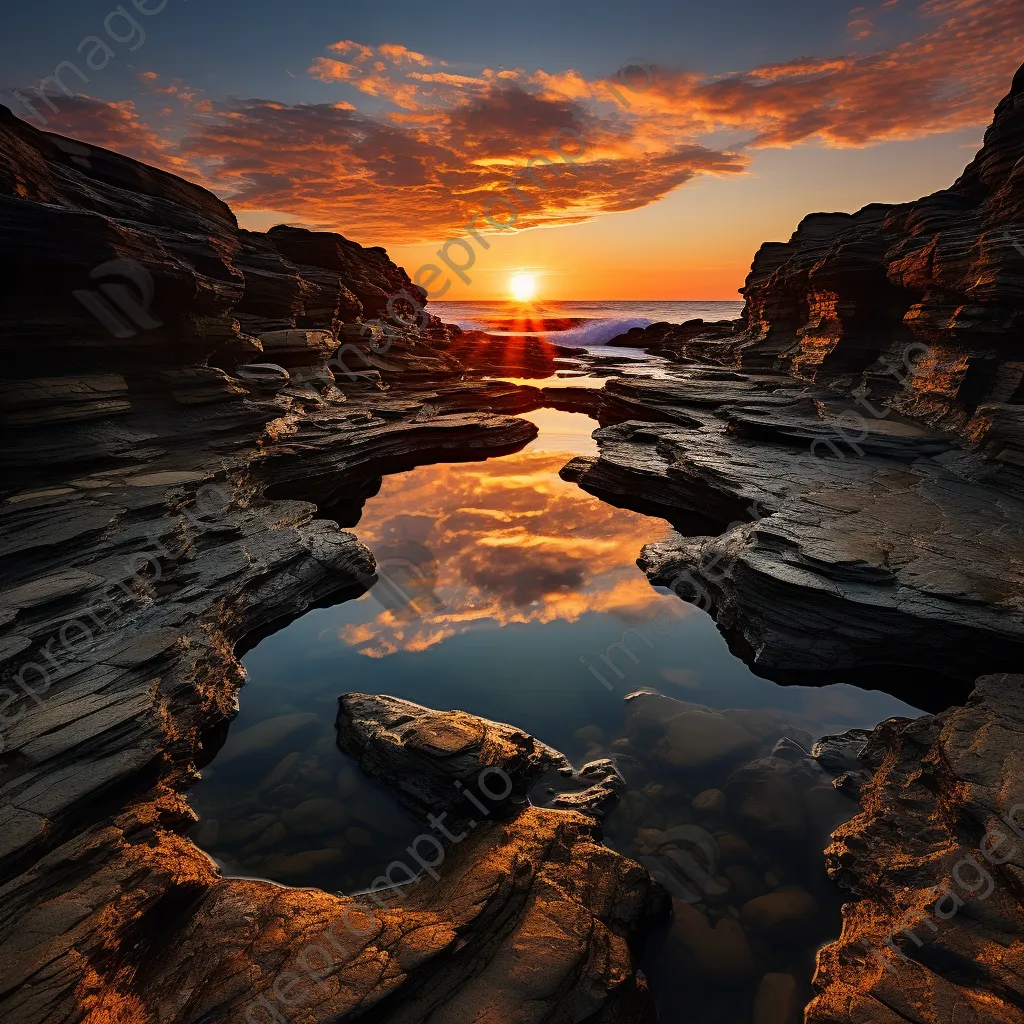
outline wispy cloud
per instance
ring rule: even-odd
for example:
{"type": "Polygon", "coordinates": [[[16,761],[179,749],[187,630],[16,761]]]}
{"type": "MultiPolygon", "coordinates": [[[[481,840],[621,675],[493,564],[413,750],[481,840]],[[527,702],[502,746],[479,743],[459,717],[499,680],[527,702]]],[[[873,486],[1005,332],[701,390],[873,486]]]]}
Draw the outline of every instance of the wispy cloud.
{"type": "MultiPolygon", "coordinates": [[[[576,70],[467,69],[393,43],[374,47],[349,39],[330,44],[307,68],[311,88],[325,90],[324,102],[290,104],[259,98],[211,101],[179,82],[143,72],[142,85],[164,101],[177,100],[184,113],[145,125],[133,103],[61,98],[53,129],[154,162],[213,187],[238,209],[272,209],[350,233],[361,240],[407,244],[465,232],[465,224],[498,195],[509,196],[512,176],[533,154],[555,158],[559,173],[539,162],[536,179],[518,178],[516,229],[572,223],[653,203],[700,174],[735,175],[745,171],[756,148],[791,146],[814,140],[833,147],[863,146],[985,124],[1021,58],[1024,36],[1019,0],[919,0],[914,12],[921,24],[918,36],[889,48],[793,60],[719,76],[658,66],[644,91],[629,91],[614,77],[590,79],[576,70]],[[556,159],[550,139],[564,127],[586,140],[575,172],[556,159]],[[727,150],[717,141],[722,131],[736,142],[727,150]],[[629,101],[628,109],[614,100],[610,85],[629,101]]],[[[894,0],[875,8],[853,8],[848,38],[871,39],[894,0]]]]}

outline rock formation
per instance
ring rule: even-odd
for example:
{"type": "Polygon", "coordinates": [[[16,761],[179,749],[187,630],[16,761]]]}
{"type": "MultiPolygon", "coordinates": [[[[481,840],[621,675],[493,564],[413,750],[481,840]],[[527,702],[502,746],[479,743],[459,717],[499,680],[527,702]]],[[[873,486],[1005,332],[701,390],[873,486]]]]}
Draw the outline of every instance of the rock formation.
{"type": "Polygon", "coordinates": [[[612,381],[604,390],[617,402],[650,409],[646,423],[625,422],[598,431],[599,457],[571,461],[562,474],[608,500],[665,516],[682,535],[648,547],[639,562],[651,578],[711,611],[735,651],[762,674],[788,681],[868,670],[917,706],[938,709],[963,696],[979,673],[1014,670],[1024,653],[1022,590],[1024,490],[1020,436],[1024,367],[1018,350],[1024,314],[1024,220],[1024,68],[996,114],[979,154],[951,189],[899,207],[870,206],[856,214],[817,214],[805,219],[789,242],[763,245],[747,281],[745,314],[730,337],[684,325],[667,352],[664,324],[631,333],[634,344],[648,337],[683,365],[665,381],[612,381]]]}
{"type": "Polygon", "coordinates": [[[639,562],[651,579],[711,612],[736,653],[763,675],[793,682],[862,677],[865,672],[916,706],[936,709],[964,696],[979,671],[1011,670],[1024,652],[1024,616],[1020,605],[1024,510],[1021,500],[987,482],[986,464],[977,454],[957,451],[948,437],[896,416],[850,425],[853,405],[839,394],[775,375],[723,374],[687,366],[671,382],[610,383],[607,389],[618,399],[676,412],[677,424],[626,422],[596,431],[601,455],[573,459],[562,474],[609,501],[661,515],[681,532],[646,548],[639,562]]]}
{"type": "Polygon", "coordinates": [[[860,1022],[934,1024],[951,1021],[1008,1024],[1024,1020],[1024,842],[1024,780],[1020,765],[1021,733],[1024,728],[1024,676],[982,677],[965,706],[912,722],[892,720],[875,728],[862,759],[874,774],[862,796],[863,812],[838,829],[827,854],[830,873],[854,898],[845,908],[842,937],[819,952],[815,983],[820,993],[807,1009],[807,1024],[854,1024],[860,1022]]]}
{"type": "MultiPolygon", "coordinates": [[[[387,302],[410,285],[380,249],[364,249],[340,236],[281,229],[261,235],[239,230],[229,209],[204,190],[124,157],[42,133],[5,114],[0,124],[4,255],[2,589],[0,604],[0,885],[6,897],[0,920],[0,1018],[22,1022],[286,1019],[274,1007],[301,994],[280,975],[293,949],[336,925],[349,904],[326,893],[221,877],[210,859],[183,836],[195,817],[181,795],[223,740],[243,677],[237,656],[261,636],[315,604],[361,593],[375,580],[372,555],[338,521],[354,521],[386,471],[424,461],[512,450],[536,435],[532,424],[486,411],[509,387],[464,379],[464,366],[444,350],[454,332],[429,319],[419,330],[402,324],[410,310],[387,302]],[[331,373],[328,357],[352,335],[356,373],[331,373]],[[369,316],[382,313],[391,346],[363,329],[369,316]]],[[[644,871],[597,846],[592,816],[550,809],[513,830],[494,822],[452,866],[444,892],[382,913],[378,931],[337,957],[335,989],[312,981],[305,1019],[326,1021],[358,1006],[413,1006],[399,988],[449,978],[464,989],[517,929],[520,940],[548,943],[534,881],[546,895],[564,885],[563,976],[524,982],[506,953],[503,1015],[515,1020],[515,1006],[583,1000],[608,1021],[640,1021],[648,1011],[624,937],[642,921],[651,884],[644,871]],[[491,886],[492,902],[480,903],[481,886],[491,886]],[[374,957],[385,972],[365,970],[374,957]]],[[[422,1013],[446,997],[437,988],[420,994],[422,1013]]]]}
{"type": "Polygon", "coordinates": [[[715,358],[748,369],[780,370],[823,385],[858,393],[873,406],[894,408],[934,426],[959,431],[996,458],[1005,450],[1008,463],[1019,465],[1024,368],[1019,349],[1024,321],[1024,67],[996,111],[979,154],[951,188],[904,205],[873,204],[854,214],[818,213],[804,219],[788,242],[768,242],[757,253],[743,290],[747,306],[731,335],[655,325],[618,341],[666,350],[665,335],[678,339],[666,348],[680,357],[715,358]]]}

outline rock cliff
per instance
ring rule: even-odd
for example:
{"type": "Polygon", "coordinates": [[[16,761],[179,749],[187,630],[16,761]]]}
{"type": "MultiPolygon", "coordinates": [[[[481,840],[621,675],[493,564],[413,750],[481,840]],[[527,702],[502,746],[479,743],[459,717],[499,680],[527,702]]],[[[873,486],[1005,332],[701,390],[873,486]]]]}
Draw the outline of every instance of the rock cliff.
{"type": "Polygon", "coordinates": [[[652,579],[712,612],[736,653],[769,677],[796,682],[822,672],[872,671],[917,706],[938,709],[966,696],[966,687],[983,672],[1012,671],[1020,662],[1024,630],[1018,569],[1024,556],[1024,457],[1024,67],[994,114],[981,151],[952,188],[901,206],[872,205],[854,214],[809,215],[788,242],[762,245],[746,283],[744,316],[730,331],[719,325],[653,325],[622,340],[657,350],[682,364],[666,381],[612,381],[606,395],[675,423],[620,423],[597,432],[600,456],[571,462],[562,474],[612,501],[660,511],[683,535],[646,548],[640,563],[652,579]]]}
{"type": "Polygon", "coordinates": [[[871,205],[854,214],[815,214],[804,220],[788,243],[767,243],[756,255],[746,286],[745,334],[735,346],[744,367],[773,364],[820,383],[863,390],[875,405],[889,402],[902,411],[935,425],[980,432],[979,414],[1015,417],[1024,397],[1024,369],[1020,349],[1024,323],[1024,93],[1024,67],[999,105],[979,154],[950,189],[898,206],[871,205]],[[909,349],[916,372],[908,374],[904,366],[909,349]]]}
{"type": "Polygon", "coordinates": [[[742,292],[747,302],[740,322],[729,331],[718,325],[653,326],[621,340],[684,358],[709,358],[749,370],[776,370],[859,396],[863,408],[894,409],[937,427],[958,431],[993,457],[1019,467],[1024,399],[1024,152],[1024,67],[997,108],[980,152],[951,188],[902,205],[873,204],[855,213],[816,213],[804,218],[788,242],[765,242],[756,255],[742,292]]]}

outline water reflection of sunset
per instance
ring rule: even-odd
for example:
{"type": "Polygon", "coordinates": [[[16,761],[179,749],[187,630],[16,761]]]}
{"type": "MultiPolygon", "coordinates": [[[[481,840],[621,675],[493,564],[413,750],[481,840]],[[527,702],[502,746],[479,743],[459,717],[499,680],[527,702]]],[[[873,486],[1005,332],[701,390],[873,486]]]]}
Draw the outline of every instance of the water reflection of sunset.
{"type": "Polygon", "coordinates": [[[640,621],[660,599],[634,563],[641,546],[664,535],[669,526],[661,521],[612,507],[561,480],[557,473],[566,460],[565,453],[531,451],[482,463],[431,466],[386,479],[379,495],[368,503],[356,533],[378,555],[398,543],[422,545],[425,560],[433,559],[429,574],[421,573],[420,589],[429,588],[429,595],[410,588],[411,606],[385,608],[369,622],[342,626],[339,636],[365,656],[380,658],[399,651],[422,651],[469,630],[518,623],[576,622],[586,612],[613,612],[628,622],[640,621]]]}

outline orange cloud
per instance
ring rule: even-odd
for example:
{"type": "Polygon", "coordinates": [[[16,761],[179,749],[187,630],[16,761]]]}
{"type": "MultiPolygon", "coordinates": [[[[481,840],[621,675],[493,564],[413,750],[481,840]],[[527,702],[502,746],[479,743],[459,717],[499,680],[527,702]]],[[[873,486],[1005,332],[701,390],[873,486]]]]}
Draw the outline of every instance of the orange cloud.
{"type": "Polygon", "coordinates": [[[328,58],[316,57],[308,70],[309,74],[323,82],[349,81],[357,77],[361,72],[359,68],[352,64],[328,58]]]}
{"type": "Polygon", "coordinates": [[[69,98],[61,94],[51,98],[58,110],[54,111],[42,101],[34,100],[36,109],[47,118],[46,131],[69,136],[95,146],[115,151],[194,179],[197,177],[191,165],[177,153],[175,144],[164,136],[153,131],[142,121],[133,101],[110,102],[79,94],[69,98]]]}
{"type": "MultiPolygon", "coordinates": [[[[372,47],[347,39],[326,47],[335,57],[313,58],[308,73],[332,93],[325,103],[287,104],[264,99],[196,102],[192,91],[147,72],[140,77],[147,88],[183,100],[192,117],[159,137],[142,124],[133,104],[57,97],[68,134],[144,158],[212,186],[239,210],[275,210],[373,242],[401,244],[465,236],[470,222],[486,232],[574,223],[651,204],[698,175],[738,175],[750,165],[744,149],[793,146],[813,139],[833,147],[863,146],[986,124],[1020,59],[1024,36],[1019,0],[921,0],[916,9],[923,31],[913,40],[875,52],[806,57],[714,77],[691,70],[653,67],[649,84],[641,75],[589,79],[575,70],[482,69],[477,75],[427,69],[430,59],[397,43],[372,47]],[[355,93],[376,98],[392,107],[373,117],[354,108],[355,93]],[[731,152],[703,143],[720,131],[737,140],[731,152]]],[[[878,12],[854,9],[853,22],[873,20],[878,12]]]]}
{"type": "Polygon", "coordinates": [[[385,73],[386,67],[382,62],[375,62],[370,71],[349,63],[328,58],[316,57],[307,72],[312,76],[322,82],[346,82],[364,94],[385,98],[398,106],[414,111],[420,106],[419,97],[419,87],[415,84],[393,80],[385,73]]]}
{"type": "Polygon", "coordinates": [[[923,0],[917,15],[936,24],[917,38],[884,51],[826,59],[802,58],[708,81],[694,74],[659,70],[653,88],[635,97],[634,104],[647,115],[651,128],[701,133],[730,128],[755,133],[748,146],[787,146],[816,138],[831,146],[861,146],[889,140],[910,139],[985,124],[1019,64],[1024,43],[1024,23],[1019,0],[923,0]]]}
{"type": "Polygon", "coordinates": [[[374,55],[372,48],[350,40],[344,40],[328,45],[327,50],[344,55],[351,54],[355,54],[355,60],[359,62],[364,62],[374,55]]]}
{"type": "Polygon", "coordinates": [[[175,79],[168,85],[160,85],[160,76],[154,72],[142,72],[137,76],[143,88],[147,91],[162,95],[172,96],[176,98],[186,106],[194,105],[197,109],[201,106],[205,106],[208,101],[202,101],[196,102],[196,98],[199,94],[200,90],[185,86],[180,79],[175,79]]]}
{"type": "Polygon", "coordinates": [[[418,472],[414,478],[387,478],[376,502],[377,513],[358,526],[359,537],[372,548],[387,572],[389,554],[422,552],[432,563],[404,576],[406,557],[396,558],[402,589],[413,604],[380,612],[371,621],[342,627],[341,637],[366,657],[379,658],[401,651],[421,651],[478,628],[500,624],[562,621],[575,622],[588,613],[614,613],[628,622],[639,622],[663,602],[633,564],[638,545],[665,535],[668,525],[610,507],[580,490],[565,487],[557,477],[565,456],[559,453],[527,451],[481,468],[478,464],[438,465],[418,472]]]}
{"type": "Polygon", "coordinates": [[[391,125],[337,105],[288,105],[259,100],[238,101],[218,108],[219,118],[193,128],[181,142],[180,153],[199,167],[236,208],[287,210],[310,222],[336,227],[357,238],[409,242],[466,234],[465,225],[474,218],[483,230],[494,231],[514,217],[516,228],[577,222],[605,213],[644,206],[701,173],[728,174],[744,170],[745,158],[692,144],[648,149],[626,129],[616,134],[582,108],[537,97],[514,85],[494,85],[478,97],[447,110],[432,110],[391,125]],[[552,148],[551,141],[562,128],[571,132],[558,142],[571,157],[582,137],[585,150],[577,171],[552,148]],[[543,155],[530,175],[512,179],[532,154],[543,155]],[[483,219],[484,210],[495,217],[491,228],[483,219]]]}
{"type": "Polygon", "coordinates": [[[432,62],[423,55],[398,44],[382,44],[377,49],[378,53],[396,64],[406,63],[424,66],[429,66],[432,62]]]}
{"type": "Polygon", "coordinates": [[[847,26],[847,31],[852,35],[855,40],[867,39],[875,33],[875,26],[873,21],[869,18],[858,18],[850,21],[847,26]]]}

